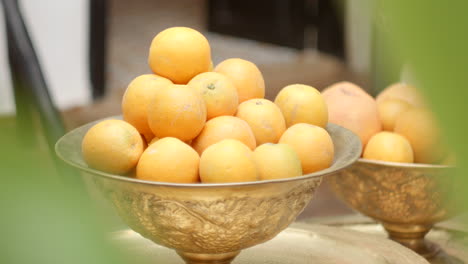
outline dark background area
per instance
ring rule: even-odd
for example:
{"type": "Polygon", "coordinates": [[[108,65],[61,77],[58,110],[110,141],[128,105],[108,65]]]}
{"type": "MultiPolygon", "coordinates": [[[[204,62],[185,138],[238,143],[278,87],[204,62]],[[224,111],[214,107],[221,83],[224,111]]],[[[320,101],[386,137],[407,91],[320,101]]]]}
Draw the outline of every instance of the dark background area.
{"type": "Polygon", "coordinates": [[[307,46],[311,46],[315,44],[318,50],[336,56],[344,59],[343,27],[343,19],[334,1],[306,0],[289,1],[279,0],[270,1],[266,0],[249,1],[247,0],[208,0],[208,30],[217,33],[232,35],[238,37],[256,40],[298,49],[303,49],[307,46]],[[316,35],[316,43],[310,43],[306,43],[306,33],[308,28],[312,28],[316,35]]]}

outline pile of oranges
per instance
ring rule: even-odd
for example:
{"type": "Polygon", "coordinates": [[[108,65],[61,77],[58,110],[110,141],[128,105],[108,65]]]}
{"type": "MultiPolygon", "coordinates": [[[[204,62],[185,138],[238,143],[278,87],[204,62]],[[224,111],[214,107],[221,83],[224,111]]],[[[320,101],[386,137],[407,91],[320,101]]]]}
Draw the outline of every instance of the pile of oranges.
{"type": "Polygon", "coordinates": [[[374,99],[357,85],[347,82],[339,82],[325,89],[322,94],[328,106],[330,122],[338,124],[349,129],[359,135],[363,145],[363,158],[368,159],[395,162],[453,165],[454,158],[448,151],[436,120],[424,101],[422,96],[415,87],[404,83],[396,83],[386,88],[374,99]]]}
{"type": "Polygon", "coordinates": [[[229,58],[213,67],[209,42],[202,34],[192,28],[175,27],[164,30],[155,36],[149,50],[148,63],[153,73],[139,76],[130,82],[122,100],[123,120],[103,120],[89,129],[82,142],[82,155],[90,167],[110,173],[133,176],[140,179],[163,182],[188,183],[215,183],[265,180],[299,176],[328,168],[333,163],[334,151],[332,139],[324,128],[328,122],[328,112],[326,103],[320,92],[310,86],[299,84],[288,85],[279,92],[274,102],[264,99],[265,86],[262,74],[254,63],[240,58],[229,58]]]}

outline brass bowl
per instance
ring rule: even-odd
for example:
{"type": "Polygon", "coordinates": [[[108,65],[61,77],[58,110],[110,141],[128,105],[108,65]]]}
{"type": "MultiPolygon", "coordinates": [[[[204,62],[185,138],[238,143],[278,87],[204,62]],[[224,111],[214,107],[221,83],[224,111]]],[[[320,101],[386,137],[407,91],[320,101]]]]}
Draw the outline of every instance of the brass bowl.
{"type": "Polygon", "coordinates": [[[388,162],[363,159],[359,159],[356,163],[329,178],[331,187],[338,196],[354,209],[380,222],[388,233],[390,238],[412,249],[426,258],[430,258],[436,255],[439,250],[437,246],[425,240],[425,235],[430,231],[434,224],[446,219],[455,214],[457,206],[456,190],[457,184],[454,167],[439,165],[388,162]]]}
{"type": "Polygon", "coordinates": [[[124,176],[114,175],[92,169],[87,166],[81,155],[81,142],[85,133],[95,123],[91,123],[65,134],[56,144],[56,152],[59,157],[72,166],[77,168],[93,179],[98,188],[111,202],[120,216],[128,226],[146,238],[158,244],[174,249],[188,263],[230,263],[241,250],[269,240],[287,227],[303,210],[310,201],[323,176],[334,173],[356,161],[361,151],[360,141],[351,131],[330,123],[327,127],[335,145],[335,160],[330,168],[311,174],[293,178],[253,182],[221,184],[182,184],[146,181],[124,176]]]}

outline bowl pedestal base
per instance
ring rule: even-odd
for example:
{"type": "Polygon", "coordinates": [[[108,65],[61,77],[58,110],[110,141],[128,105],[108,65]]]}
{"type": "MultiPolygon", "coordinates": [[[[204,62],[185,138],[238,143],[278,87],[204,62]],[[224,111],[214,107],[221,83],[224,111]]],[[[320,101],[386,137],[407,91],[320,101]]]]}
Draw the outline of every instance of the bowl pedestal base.
{"type": "Polygon", "coordinates": [[[230,264],[233,260],[240,252],[240,251],[226,253],[214,254],[192,253],[177,251],[177,254],[182,257],[187,264],[230,264]]]}
{"type": "Polygon", "coordinates": [[[389,238],[411,249],[420,255],[428,259],[435,257],[440,251],[440,247],[437,245],[425,239],[425,235],[431,230],[433,225],[420,225],[385,223],[384,221],[383,225],[385,229],[389,234],[389,238]]]}

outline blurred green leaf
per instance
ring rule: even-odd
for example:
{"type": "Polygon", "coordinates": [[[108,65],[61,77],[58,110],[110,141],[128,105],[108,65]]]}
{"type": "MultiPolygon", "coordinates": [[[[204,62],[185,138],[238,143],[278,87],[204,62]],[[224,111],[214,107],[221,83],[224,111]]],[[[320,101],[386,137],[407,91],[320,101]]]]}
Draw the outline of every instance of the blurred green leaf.
{"type": "MultiPolygon", "coordinates": [[[[397,0],[386,1],[378,0],[375,4],[374,12],[375,32],[376,36],[379,40],[375,42],[376,48],[388,58],[393,57],[390,61],[379,61],[375,64],[381,67],[375,71],[387,77],[375,77],[388,81],[397,82],[395,71],[410,73],[411,80],[426,96],[429,106],[435,113],[441,125],[446,140],[456,155],[458,171],[457,175],[446,175],[453,178],[454,184],[453,190],[461,200],[462,210],[468,209],[468,158],[467,137],[465,132],[468,128],[466,115],[468,105],[465,101],[468,96],[467,84],[468,78],[467,64],[468,60],[468,36],[467,32],[468,24],[468,17],[465,12],[468,8],[468,1],[433,1],[413,0],[409,1],[397,0]]],[[[379,91],[385,87],[377,87],[379,91]]]]}
{"type": "Polygon", "coordinates": [[[101,215],[93,209],[87,194],[80,188],[74,188],[63,177],[69,177],[77,175],[58,175],[52,156],[49,152],[38,128],[31,124],[30,131],[18,131],[15,118],[8,118],[2,117],[0,121],[0,129],[2,133],[0,139],[1,180],[0,189],[0,206],[1,210],[0,225],[1,232],[0,241],[0,263],[16,264],[29,263],[97,263],[126,263],[129,258],[110,246],[106,240],[109,232],[101,215]],[[21,140],[26,136],[35,140],[21,140]]]}

